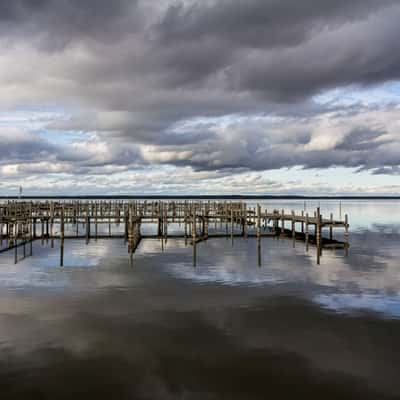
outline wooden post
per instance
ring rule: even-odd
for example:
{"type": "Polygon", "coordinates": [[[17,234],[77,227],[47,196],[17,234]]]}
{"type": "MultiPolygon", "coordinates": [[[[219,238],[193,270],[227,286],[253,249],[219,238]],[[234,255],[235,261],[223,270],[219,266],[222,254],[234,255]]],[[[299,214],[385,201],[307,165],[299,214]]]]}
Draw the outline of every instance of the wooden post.
{"type": "Polygon", "coordinates": [[[163,208],[161,202],[159,204],[158,221],[158,237],[161,238],[162,238],[163,234],[163,226],[162,228],[163,220],[163,208]]]}
{"type": "Polygon", "coordinates": [[[348,256],[348,252],[349,244],[348,246],[349,236],[349,229],[348,216],[349,215],[345,214],[345,255],[348,256]]]}
{"type": "Polygon", "coordinates": [[[134,248],[133,237],[133,206],[134,205],[130,204],[129,210],[129,214],[128,233],[128,247],[131,258],[133,255],[134,248]]]}
{"type": "Polygon", "coordinates": [[[18,258],[17,247],[18,249],[18,224],[16,219],[14,226],[14,260],[15,264],[17,264],[18,258]]]}
{"type": "Polygon", "coordinates": [[[51,244],[51,248],[55,247],[54,246],[54,205],[53,201],[50,205],[50,230],[51,244]]]}
{"type": "Polygon", "coordinates": [[[43,213],[40,218],[41,222],[41,242],[43,246],[44,243],[44,224],[43,213]]]}
{"type": "Polygon", "coordinates": [[[88,244],[90,239],[90,217],[88,212],[87,211],[86,220],[86,244],[88,244]]]}
{"type": "Polygon", "coordinates": [[[318,206],[316,213],[316,226],[315,224],[316,230],[316,242],[318,247],[320,246],[321,242],[321,218],[320,209],[318,206]]]}
{"type": "Polygon", "coordinates": [[[168,239],[168,204],[166,204],[165,207],[166,209],[164,215],[164,221],[163,225],[164,229],[163,228],[164,232],[165,243],[167,243],[168,239]]]}
{"type": "Polygon", "coordinates": [[[306,213],[305,222],[306,234],[305,232],[306,244],[306,249],[308,252],[309,244],[309,215],[310,214],[306,213]]]}
{"type": "Polygon", "coordinates": [[[60,266],[63,267],[64,265],[64,205],[62,205],[60,219],[60,233],[61,237],[60,250],[60,266]]]}
{"type": "Polygon", "coordinates": [[[22,228],[23,242],[23,258],[26,258],[26,232],[27,228],[26,226],[26,222],[22,224],[22,228]]]}
{"type": "Polygon", "coordinates": [[[196,244],[196,206],[197,205],[193,204],[192,212],[193,212],[192,230],[192,240],[194,247],[196,244]]]}
{"type": "Polygon", "coordinates": [[[231,224],[231,238],[232,244],[233,246],[234,238],[234,213],[232,204],[231,202],[230,208],[230,212],[231,216],[230,214],[231,224]]]}
{"type": "Polygon", "coordinates": [[[76,224],[76,237],[80,236],[79,235],[79,214],[80,210],[79,203],[77,203],[75,212],[76,214],[75,218],[76,224]]]}
{"type": "Polygon", "coordinates": [[[185,201],[183,210],[184,220],[184,229],[185,241],[185,245],[187,245],[188,227],[188,217],[187,202],[185,201]]]}
{"type": "Polygon", "coordinates": [[[112,206],[111,205],[111,201],[109,207],[108,225],[109,237],[111,237],[112,236],[111,231],[111,210],[112,206]]]}
{"type": "Polygon", "coordinates": [[[99,240],[98,239],[98,205],[96,202],[95,207],[94,217],[95,219],[95,241],[99,240]]]}
{"type": "Polygon", "coordinates": [[[194,242],[192,247],[193,251],[193,267],[196,267],[197,263],[197,246],[196,242],[194,242]]]}
{"type": "Polygon", "coordinates": [[[29,233],[30,251],[30,256],[32,256],[33,252],[33,243],[32,226],[32,205],[30,205],[29,216],[29,221],[28,219],[29,225],[28,224],[29,233]]]}
{"type": "Polygon", "coordinates": [[[295,238],[295,213],[292,209],[291,215],[292,213],[292,219],[291,223],[292,227],[292,238],[295,238]]]}
{"type": "Polygon", "coordinates": [[[245,238],[247,238],[247,208],[246,203],[243,203],[243,231],[242,233],[245,238]]]}
{"type": "Polygon", "coordinates": [[[60,231],[61,239],[64,239],[64,207],[63,205],[61,209],[60,222],[60,231]]]}
{"type": "Polygon", "coordinates": [[[206,205],[205,215],[204,228],[205,228],[204,237],[206,239],[208,239],[208,235],[209,219],[209,207],[210,206],[206,205]]]}

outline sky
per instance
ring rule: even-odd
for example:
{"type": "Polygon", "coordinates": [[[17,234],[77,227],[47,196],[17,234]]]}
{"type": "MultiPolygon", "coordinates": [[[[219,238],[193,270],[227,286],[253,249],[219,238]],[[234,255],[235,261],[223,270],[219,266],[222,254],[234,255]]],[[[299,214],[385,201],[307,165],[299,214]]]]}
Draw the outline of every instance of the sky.
{"type": "Polygon", "coordinates": [[[0,0],[0,195],[16,195],[21,185],[25,195],[168,194],[195,194],[400,195],[400,4],[398,0],[113,0],[0,0]]]}

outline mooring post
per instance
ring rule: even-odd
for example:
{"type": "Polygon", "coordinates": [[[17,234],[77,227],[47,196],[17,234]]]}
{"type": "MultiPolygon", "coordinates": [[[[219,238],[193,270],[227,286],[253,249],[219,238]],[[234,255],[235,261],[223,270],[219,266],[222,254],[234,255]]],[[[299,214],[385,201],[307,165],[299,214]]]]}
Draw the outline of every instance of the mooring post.
{"type": "Polygon", "coordinates": [[[209,218],[209,204],[206,205],[205,218],[205,222],[204,220],[205,227],[205,231],[204,233],[205,239],[208,239],[208,234],[209,218]]]}
{"type": "Polygon", "coordinates": [[[60,220],[61,218],[60,223],[60,229],[61,239],[64,239],[64,207],[63,205],[61,209],[60,220]]]}
{"type": "Polygon", "coordinates": [[[26,223],[26,219],[22,224],[22,231],[23,239],[22,237],[23,243],[23,258],[26,258],[26,229],[27,231],[26,223]]]}
{"type": "Polygon", "coordinates": [[[188,222],[187,220],[188,216],[187,209],[187,202],[185,201],[183,212],[184,218],[184,228],[185,242],[185,246],[187,243],[187,226],[188,222]]]}
{"type": "Polygon", "coordinates": [[[244,214],[244,222],[243,226],[244,232],[244,237],[247,238],[247,221],[248,223],[247,206],[245,202],[243,206],[244,214]]]}
{"type": "Polygon", "coordinates": [[[228,214],[228,204],[226,200],[224,203],[224,212],[223,212],[225,224],[225,229],[227,237],[228,237],[228,223],[229,219],[228,214]]]}
{"type": "Polygon", "coordinates": [[[133,255],[134,250],[133,235],[133,206],[134,205],[130,204],[129,211],[129,215],[128,234],[128,248],[131,258],[133,255]]]}
{"type": "Polygon", "coordinates": [[[319,248],[321,241],[321,220],[320,207],[318,207],[316,213],[316,240],[318,248],[319,248]]]}
{"type": "Polygon", "coordinates": [[[348,256],[348,247],[349,247],[348,243],[349,239],[349,229],[348,216],[349,215],[345,214],[345,248],[346,256],[348,256]]]}
{"type": "Polygon", "coordinates": [[[128,220],[129,206],[128,204],[124,204],[124,241],[125,245],[128,239],[128,220]]]}
{"type": "Polygon", "coordinates": [[[52,201],[50,204],[50,230],[51,244],[51,248],[55,247],[54,246],[54,204],[52,201]]]}
{"type": "Polygon", "coordinates": [[[17,220],[15,220],[14,229],[14,260],[15,264],[17,264],[18,258],[17,247],[18,249],[18,225],[17,220]]]}
{"type": "Polygon", "coordinates": [[[161,238],[162,238],[162,233],[163,235],[162,228],[163,210],[163,208],[160,200],[158,210],[158,237],[161,238]]]}
{"type": "Polygon", "coordinates": [[[230,207],[230,217],[231,223],[230,221],[231,234],[231,238],[232,244],[233,246],[234,238],[234,215],[233,206],[231,202],[230,207]]]}
{"type": "Polygon", "coordinates": [[[111,218],[112,208],[112,204],[110,200],[109,207],[108,224],[109,237],[111,237],[111,218]]]}
{"type": "Polygon", "coordinates": [[[308,252],[309,244],[309,215],[310,214],[306,213],[305,222],[306,234],[305,232],[306,244],[306,249],[308,252]]]}
{"type": "Polygon", "coordinates": [[[201,237],[204,238],[205,236],[205,215],[204,208],[201,208],[201,217],[200,221],[201,225],[201,237]]]}
{"type": "Polygon", "coordinates": [[[164,221],[163,225],[164,235],[165,243],[167,243],[168,239],[168,211],[169,207],[168,202],[165,206],[164,221]]]}
{"type": "Polygon", "coordinates": [[[36,218],[33,218],[33,238],[36,239],[36,218]]]}
{"type": "Polygon", "coordinates": [[[32,256],[33,252],[33,245],[32,228],[32,205],[30,205],[29,218],[28,228],[29,230],[29,236],[30,250],[30,254],[28,255],[32,256]]]}
{"type": "Polygon", "coordinates": [[[192,209],[193,214],[192,229],[192,240],[194,247],[196,244],[196,204],[193,204],[192,209]]]}
{"type": "Polygon", "coordinates": [[[257,204],[257,237],[260,238],[261,236],[261,208],[259,204],[257,204]]]}
{"type": "Polygon", "coordinates": [[[76,237],[80,236],[79,235],[79,216],[80,210],[79,203],[77,203],[75,209],[75,216],[76,232],[76,237]]]}
{"type": "Polygon", "coordinates": [[[329,234],[329,238],[332,242],[333,238],[333,215],[331,212],[330,217],[330,221],[329,234]]]}
{"type": "Polygon", "coordinates": [[[64,265],[64,210],[64,203],[61,208],[60,221],[60,240],[61,238],[60,247],[60,266],[63,267],[64,265]]]}
{"type": "Polygon", "coordinates": [[[90,239],[90,217],[88,212],[87,211],[86,220],[86,244],[88,244],[90,239]]]}
{"type": "Polygon", "coordinates": [[[320,258],[322,253],[322,249],[321,244],[317,244],[317,265],[320,265],[320,258]]]}
{"type": "Polygon", "coordinates": [[[95,222],[95,241],[99,240],[98,239],[98,204],[96,201],[95,206],[95,210],[94,214],[95,222]]]}
{"type": "Polygon", "coordinates": [[[295,213],[292,209],[291,215],[292,213],[292,238],[295,238],[295,213]]]}

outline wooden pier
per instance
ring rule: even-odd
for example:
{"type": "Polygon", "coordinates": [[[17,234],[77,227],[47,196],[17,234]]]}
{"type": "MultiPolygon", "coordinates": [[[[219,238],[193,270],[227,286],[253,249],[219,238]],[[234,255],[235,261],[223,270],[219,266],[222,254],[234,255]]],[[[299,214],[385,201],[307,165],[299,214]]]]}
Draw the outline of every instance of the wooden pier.
{"type": "Polygon", "coordinates": [[[0,253],[14,250],[15,263],[19,260],[18,249],[22,247],[22,258],[32,254],[32,242],[36,240],[50,241],[53,248],[55,239],[60,240],[62,254],[60,264],[63,265],[63,254],[64,240],[74,238],[85,239],[88,243],[91,239],[106,238],[121,238],[126,242],[131,258],[143,238],[159,238],[163,243],[170,238],[182,237],[195,248],[197,243],[215,237],[230,237],[232,241],[237,237],[256,237],[260,241],[262,237],[270,236],[277,237],[289,237],[321,248],[348,248],[348,239],[349,226],[347,214],[343,220],[335,220],[331,213],[328,218],[322,216],[318,207],[312,214],[303,212],[297,214],[293,211],[262,208],[261,206],[251,207],[244,202],[154,201],[10,201],[0,203],[0,253]],[[343,229],[345,241],[338,241],[333,238],[334,231],[339,228],[343,229]],[[155,232],[145,233],[141,227],[147,223],[155,232]],[[170,227],[175,227],[171,232],[170,227]]]}

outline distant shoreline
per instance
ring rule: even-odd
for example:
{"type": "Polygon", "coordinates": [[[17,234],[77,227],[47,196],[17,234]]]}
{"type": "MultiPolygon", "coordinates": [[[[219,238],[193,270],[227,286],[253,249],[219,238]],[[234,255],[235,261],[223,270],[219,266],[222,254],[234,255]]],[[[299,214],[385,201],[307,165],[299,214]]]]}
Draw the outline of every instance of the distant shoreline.
{"type": "Polygon", "coordinates": [[[114,200],[118,199],[123,200],[167,200],[171,199],[196,200],[214,200],[218,199],[227,200],[400,200],[400,196],[333,196],[312,196],[290,195],[88,195],[64,196],[58,195],[60,196],[0,196],[0,199],[5,200],[13,200],[17,199],[26,200],[56,200],[60,199],[65,200],[81,199],[92,200],[114,200]]]}

